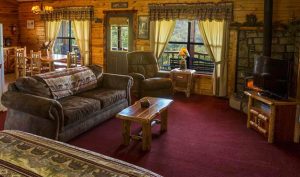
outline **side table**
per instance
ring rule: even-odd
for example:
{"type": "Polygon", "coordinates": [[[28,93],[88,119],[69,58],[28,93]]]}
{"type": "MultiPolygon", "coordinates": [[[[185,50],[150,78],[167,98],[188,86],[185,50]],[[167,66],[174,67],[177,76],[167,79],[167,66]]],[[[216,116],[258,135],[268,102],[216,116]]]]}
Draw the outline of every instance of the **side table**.
{"type": "Polygon", "coordinates": [[[173,87],[173,91],[176,92],[176,91],[185,92],[187,98],[188,96],[189,98],[191,90],[193,83],[193,74],[197,71],[189,69],[183,70],[181,70],[177,68],[172,70],[171,71],[171,76],[173,87]]]}

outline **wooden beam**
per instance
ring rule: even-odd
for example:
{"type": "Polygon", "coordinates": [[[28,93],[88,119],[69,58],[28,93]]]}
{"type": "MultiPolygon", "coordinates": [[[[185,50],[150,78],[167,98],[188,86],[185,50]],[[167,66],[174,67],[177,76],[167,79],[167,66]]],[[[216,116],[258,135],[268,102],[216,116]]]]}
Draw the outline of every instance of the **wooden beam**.
{"type": "Polygon", "coordinates": [[[5,1],[7,3],[12,4],[17,6],[18,4],[19,3],[15,0],[2,0],[5,1]]]}

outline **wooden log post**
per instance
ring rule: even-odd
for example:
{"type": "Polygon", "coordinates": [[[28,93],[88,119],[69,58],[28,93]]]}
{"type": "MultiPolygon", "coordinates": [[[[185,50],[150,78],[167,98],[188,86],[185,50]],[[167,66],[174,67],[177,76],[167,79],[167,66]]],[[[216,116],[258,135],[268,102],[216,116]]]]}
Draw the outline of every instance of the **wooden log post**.
{"type": "Polygon", "coordinates": [[[145,151],[149,151],[151,148],[152,135],[151,132],[151,123],[149,122],[145,123],[143,123],[142,126],[143,131],[142,138],[142,149],[145,151]]]}
{"type": "Polygon", "coordinates": [[[263,55],[269,57],[271,57],[272,38],[272,24],[273,6],[273,0],[265,0],[264,3],[264,38],[263,43],[264,41],[263,50],[263,55]]]}
{"type": "Polygon", "coordinates": [[[129,146],[131,134],[131,122],[128,120],[123,120],[122,123],[122,130],[123,140],[123,144],[127,146],[128,144],[129,146]]]}
{"type": "Polygon", "coordinates": [[[160,129],[161,133],[167,131],[168,117],[168,110],[167,109],[165,110],[161,113],[161,131],[160,129]]]}

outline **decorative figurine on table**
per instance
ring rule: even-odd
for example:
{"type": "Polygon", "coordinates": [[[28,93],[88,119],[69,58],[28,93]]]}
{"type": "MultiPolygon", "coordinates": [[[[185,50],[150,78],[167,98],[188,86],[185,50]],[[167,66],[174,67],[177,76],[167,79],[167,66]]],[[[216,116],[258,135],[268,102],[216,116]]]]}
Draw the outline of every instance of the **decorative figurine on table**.
{"type": "Polygon", "coordinates": [[[49,56],[50,54],[50,49],[51,41],[47,41],[43,43],[42,44],[42,45],[40,49],[41,49],[42,55],[43,56],[49,56]]]}
{"type": "Polygon", "coordinates": [[[189,57],[190,57],[190,55],[187,49],[183,47],[184,48],[181,48],[178,55],[179,55],[180,59],[179,63],[180,65],[180,70],[184,70],[187,69],[186,58],[189,57]]]}
{"type": "Polygon", "coordinates": [[[142,108],[146,108],[150,107],[150,101],[146,98],[142,98],[140,102],[142,108]]]}

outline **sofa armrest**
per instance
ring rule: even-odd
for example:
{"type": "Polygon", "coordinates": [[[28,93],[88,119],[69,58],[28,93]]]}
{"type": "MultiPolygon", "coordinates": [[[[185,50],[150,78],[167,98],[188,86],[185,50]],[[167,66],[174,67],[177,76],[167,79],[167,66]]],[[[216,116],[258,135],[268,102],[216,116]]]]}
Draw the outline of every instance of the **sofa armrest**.
{"type": "Polygon", "coordinates": [[[165,78],[170,78],[170,71],[158,71],[157,75],[155,76],[165,78]]]}
{"type": "Polygon", "coordinates": [[[133,77],[133,85],[132,90],[133,94],[137,96],[139,99],[141,95],[141,87],[142,83],[145,79],[145,76],[139,73],[130,73],[127,75],[131,75],[129,76],[133,77]]]}
{"type": "Polygon", "coordinates": [[[134,80],[139,80],[140,81],[145,80],[145,79],[144,75],[143,75],[139,73],[130,73],[127,75],[130,75],[133,79],[134,80]]]}
{"type": "Polygon", "coordinates": [[[63,126],[64,119],[63,110],[61,104],[57,101],[56,100],[47,98],[24,93],[11,91],[6,91],[2,96],[1,101],[3,105],[9,109],[13,109],[22,112],[27,113],[32,115],[50,120],[52,120],[56,122],[59,130],[61,130],[63,126]]]}
{"type": "Polygon", "coordinates": [[[131,76],[123,75],[114,74],[108,73],[103,73],[102,88],[114,89],[125,90],[126,90],[127,100],[128,98],[128,102],[129,106],[131,104],[131,100],[130,89],[132,87],[133,83],[133,79],[131,76]]]}

